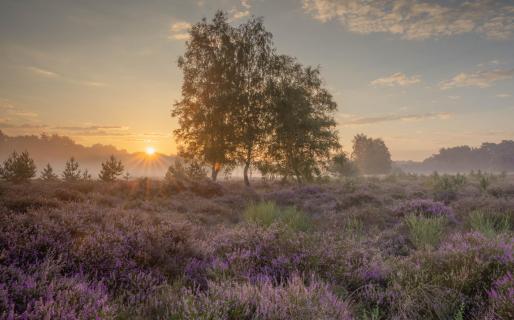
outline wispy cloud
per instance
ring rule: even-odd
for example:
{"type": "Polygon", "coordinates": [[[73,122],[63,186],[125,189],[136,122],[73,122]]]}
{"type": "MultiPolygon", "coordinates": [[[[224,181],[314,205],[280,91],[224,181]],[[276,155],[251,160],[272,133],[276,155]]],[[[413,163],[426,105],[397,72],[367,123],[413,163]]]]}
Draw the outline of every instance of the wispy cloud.
{"type": "Polygon", "coordinates": [[[491,0],[479,0],[438,2],[423,0],[392,0],[388,1],[378,0],[363,1],[359,0],[303,0],[303,9],[316,19],[323,22],[337,20],[346,29],[352,32],[366,34],[380,32],[400,35],[403,39],[416,40],[437,37],[444,37],[473,32],[481,34],[490,39],[502,40],[511,38],[514,33],[514,7],[511,3],[491,0]]]}
{"type": "Polygon", "coordinates": [[[191,23],[184,21],[180,21],[174,23],[170,26],[168,39],[173,40],[185,40],[189,39],[189,35],[188,31],[191,27],[191,23]]]}
{"type": "Polygon", "coordinates": [[[416,75],[409,77],[402,72],[398,72],[388,76],[376,79],[371,82],[371,85],[376,86],[384,86],[388,87],[399,86],[403,87],[412,85],[421,81],[420,76],[416,75]]]}
{"type": "Polygon", "coordinates": [[[467,73],[461,73],[448,80],[443,81],[439,83],[439,87],[444,90],[459,87],[476,87],[483,88],[490,87],[493,83],[501,80],[505,80],[513,78],[514,74],[514,69],[493,69],[491,70],[483,70],[467,73]]]}
{"type": "Polygon", "coordinates": [[[67,82],[81,85],[85,86],[96,87],[103,87],[107,85],[101,82],[95,81],[77,79],[73,77],[68,77],[56,72],[52,71],[48,69],[32,66],[24,66],[23,68],[38,76],[46,78],[59,79],[67,82]]]}
{"type": "Polygon", "coordinates": [[[451,113],[442,112],[440,113],[434,113],[412,114],[402,114],[404,115],[395,114],[378,116],[366,117],[361,117],[353,115],[343,115],[339,120],[340,125],[344,126],[361,125],[373,124],[385,122],[398,121],[412,121],[434,119],[446,120],[451,118],[454,115],[451,113]]]}
{"type": "Polygon", "coordinates": [[[30,71],[37,75],[49,78],[57,78],[61,76],[58,73],[45,69],[33,66],[26,66],[25,68],[30,71]]]}
{"type": "Polygon", "coordinates": [[[508,98],[512,97],[512,95],[507,93],[503,93],[501,94],[497,94],[496,97],[501,98],[508,98]]]}

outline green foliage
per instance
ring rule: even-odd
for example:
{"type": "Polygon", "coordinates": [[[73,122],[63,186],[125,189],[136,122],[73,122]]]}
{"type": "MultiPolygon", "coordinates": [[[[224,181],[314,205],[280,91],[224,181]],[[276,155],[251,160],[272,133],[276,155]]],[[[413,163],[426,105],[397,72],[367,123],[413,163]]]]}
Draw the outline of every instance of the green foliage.
{"type": "Polygon", "coordinates": [[[329,166],[328,171],[333,175],[340,178],[345,177],[353,177],[358,175],[358,169],[354,162],[352,162],[344,152],[340,152],[333,157],[329,166]]]}
{"type": "Polygon", "coordinates": [[[300,182],[318,177],[326,166],[330,154],[339,147],[333,114],[337,107],[331,96],[323,86],[319,68],[305,67],[291,57],[276,54],[271,40],[272,34],[266,31],[261,19],[253,18],[238,26],[231,25],[226,14],[218,10],[211,23],[205,19],[192,26],[184,55],[179,58],[178,66],[183,72],[182,98],[173,106],[172,115],[178,118],[179,128],[174,131],[179,145],[179,155],[189,159],[197,159],[212,167],[212,177],[215,181],[221,168],[228,172],[237,164],[243,165],[245,184],[249,185],[248,173],[252,165],[267,163],[267,170],[286,179],[293,178],[300,182]]]}
{"type": "Polygon", "coordinates": [[[186,161],[185,162],[180,159],[175,159],[175,162],[169,166],[164,179],[167,182],[178,180],[201,180],[206,178],[206,174],[204,166],[199,162],[194,160],[186,161]]]}
{"type": "Polygon", "coordinates": [[[333,100],[329,92],[324,88],[318,68],[305,67],[289,56],[281,55],[274,58],[273,79],[269,84],[268,93],[271,100],[270,121],[270,132],[267,140],[264,161],[269,162],[273,171],[285,179],[292,178],[299,182],[312,181],[315,177],[319,177],[328,164],[331,154],[340,147],[335,128],[336,124],[333,115],[337,108],[337,104],[333,100]]]}
{"type": "Polygon", "coordinates": [[[361,173],[366,174],[386,174],[390,172],[392,167],[392,162],[390,152],[382,139],[376,139],[370,138],[363,134],[357,134],[353,140],[353,145],[352,158],[361,173]]]}
{"type": "Polygon", "coordinates": [[[307,231],[311,228],[312,224],[310,217],[303,212],[293,207],[280,208],[273,202],[261,202],[259,203],[254,203],[249,205],[244,212],[245,220],[263,226],[267,227],[276,222],[280,222],[294,230],[301,231],[307,231]]]}
{"type": "Polygon", "coordinates": [[[79,163],[74,159],[76,158],[72,157],[65,163],[65,168],[62,174],[64,180],[68,182],[78,181],[81,177],[81,172],[79,168],[79,163]]]}
{"type": "Polygon", "coordinates": [[[223,166],[233,165],[235,149],[234,137],[235,129],[230,117],[235,107],[235,97],[239,88],[234,87],[236,60],[234,42],[234,28],[229,24],[227,15],[219,10],[210,24],[205,19],[191,27],[189,40],[186,45],[186,52],[178,59],[178,67],[183,71],[182,99],[173,105],[172,116],[178,118],[179,127],[174,133],[180,145],[179,152],[181,156],[192,159],[199,159],[212,167],[212,177],[215,181],[218,173],[223,166]]]}
{"type": "Polygon", "coordinates": [[[58,180],[58,178],[57,174],[54,173],[53,169],[49,163],[48,163],[45,168],[41,171],[41,179],[45,181],[53,181],[58,180]]]}
{"type": "Polygon", "coordinates": [[[111,157],[106,161],[102,163],[102,167],[101,171],[99,175],[99,179],[105,182],[112,182],[116,180],[118,176],[119,176],[123,173],[124,169],[124,167],[121,161],[116,159],[112,154],[111,157]]]}
{"type": "Polygon", "coordinates": [[[446,222],[446,217],[425,217],[412,214],[406,217],[405,221],[409,230],[410,238],[415,247],[419,249],[424,248],[432,248],[436,247],[440,240],[443,234],[444,229],[446,222]]]}
{"type": "Polygon", "coordinates": [[[508,232],[510,229],[510,220],[508,215],[506,214],[486,213],[479,210],[475,210],[469,215],[469,219],[468,221],[472,229],[477,231],[488,237],[493,237],[501,233],[508,232]]]}
{"type": "Polygon", "coordinates": [[[455,175],[447,175],[449,174],[440,175],[436,172],[434,172],[431,177],[431,182],[434,192],[456,192],[462,188],[466,183],[466,177],[463,175],[458,173],[455,175]]]}
{"type": "Polygon", "coordinates": [[[36,167],[33,159],[31,159],[27,151],[25,151],[20,154],[19,155],[15,150],[9,157],[8,159],[4,161],[3,166],[0,167],[0,176],[4,179],[8,181],[16,183],[27,182],[36,175],[36,167]]]}
{"type": "Polygon", "coordinates": [[[87,169],[83,169],[85,170],[82,173],[81,180],[86,181],[90,181],[92,180],[92,176],[91,175],[87,169]]]}

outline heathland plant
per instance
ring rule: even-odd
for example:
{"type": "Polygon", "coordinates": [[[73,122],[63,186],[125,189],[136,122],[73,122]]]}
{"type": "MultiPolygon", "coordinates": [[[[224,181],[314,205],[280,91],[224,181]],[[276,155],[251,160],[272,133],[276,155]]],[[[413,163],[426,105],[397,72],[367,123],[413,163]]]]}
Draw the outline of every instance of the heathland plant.
{"type": "Polygon", "coordinates": [[[506,232],[510,230],[510,220],[508,215],[506,214],[487,213],[480,210],[476,210],[471,212],[469,216],[469,223],[473,230],[475,230],[489,237],[493,237],[501,233],[506,232]]]}
{"type": "Polygon", "coordinates": [[[311,220],[308,215],[294,207],[289,206],[289,207],[282,208],[278,206],[273,202],[262,202],[250,204],[244,212],[244,216],[247,221],[255,223],[259,225],[267,227],[276,222],[282,223],[294,230],[305,231],[309,230],[311,227],[311,220]]]}
{"type": "Polygon", "coordinates": [[[443,234],[445,223],[446,225],[446,217],[425,217],[413,214],[406,217],[405,221],[408,227],[410,235],[410,238],[416,248],[432,248],[436,247],[440,240],[443,234]]]}

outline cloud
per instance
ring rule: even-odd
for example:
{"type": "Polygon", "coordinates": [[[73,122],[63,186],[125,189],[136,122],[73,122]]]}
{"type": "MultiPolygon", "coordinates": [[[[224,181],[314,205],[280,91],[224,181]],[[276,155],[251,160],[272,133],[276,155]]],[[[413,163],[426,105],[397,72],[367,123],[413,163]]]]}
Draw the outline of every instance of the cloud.
{"type": "Polygon", "coordinates": [[[189,37],[189,33],[187,32],[191,27],[192,25],[188,22],[183,21],[179,21],[174,23],[170,26],[168,39],[173,40],[187,40],[189,37]]]}
{"type": "Polygon", "coordinates": [[[509,98],[513,95],[507,93],[503,93],[501,94],[497,94],[496,97],[501,98],[509,98]]]}
{"type": "Polygon", "coordinates": [[[241,19],[250,15],[251,4],[250,4],[249,0],[241,0],[239,5],[240,6],[234,7],[229,11],[231,15],[231,20],[236,20],[241,19]]]}
{"type": "Polygon", "coordinates": [[[439,87],[444,90],[459,87],[476,87],[483,88],[490,87],[495,81],[505,80],[513,78],[514,74],[514,69],[494,69],[490,70],[482,70],[474,72],[468,73],[462,73],[458,74],[451,79],[443,81],[439,83],[439,87]]]}
{"type": "Polygon", "coordinates": [[[419,76],[415,75],[410,77],[406,76],[403,72],[398,72],[391,75],[373,80],[370,85],[377,86],[387,86],[385,87],[401,86],[403,87],[412,85],[421,81],[419,76]]]}
{"type": "Polygon", "coordinates": [[[514,33],[514,5],[504,2],[492,0],[481,0],[437,2],[422,0],[407,1],[403,0],[392,0],[388,1],[378,0],[303,0],[304,11],[310,14],[316,19],[323,22],[337,20],[345,29],[355,33],[366,34],[381,32],[399,35],[404,39],[417,40],[438,37],[444,37],[473,32],[483,35],[488,38],[498,40],[510,39],[514,33]]]}
{"type": "Polygon", "coordinates": [[[43,69],[38,67],[30,66],[26,66],[25,68],[30,71],[37,75],[49,78],[57,78],[61,76],[57,73],[46,69],[43,69]]]}
{"type": "Polygon", "coordinates": [[[454,114],[443,112],[438,113],[411,114],[403,115],[388,115],[369,117],[360,117],[352,115],[347,115],[342,117],[340,124],[344,126],[357,125],[363,125],[394,121],[413,121],[420,120],[435,119],[446,120],[451,118],[454,114]]]}

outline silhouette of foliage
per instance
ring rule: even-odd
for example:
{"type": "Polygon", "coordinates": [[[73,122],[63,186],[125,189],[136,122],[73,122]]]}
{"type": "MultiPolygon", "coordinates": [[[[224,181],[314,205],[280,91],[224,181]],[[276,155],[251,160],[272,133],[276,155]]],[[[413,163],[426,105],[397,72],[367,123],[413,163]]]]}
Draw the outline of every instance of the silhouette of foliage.
{"type": "Polygon", "coordinates": [[[124,167],[121,161],[116,159],[112,154],[111,157],[106,161],[102,163],[102,167],[101,171],[99,175],[99,179],[105,182],[112,182],[116,180],[118,176],[119,176],[123,173],[124,169],[124,167]]]}
{"type": "Polygon", "coordinates": [[[376,139],[370,138],[363,134],[357,134],[353,140],[353,147],[352,158],[355,162],[361,173],[366,174],[385,174],[391,172],[392,162],[390,152],[382,139],[376,139]]]}
{"type": "Polygon", "coordinates": [[[27,182],[36,175],[36,167],[33,159],[29,157],[29,152],[25,151],[20,154],[14,151],[7,160],[4,161],[3,165],[0,169],[0,176],[4,179],[8,181],[16,183],[27,182]]]}
{"type": "Polygon", "coordinates": [[[79,163],[74,159],[76,158],[72,157],[65,163],[65,168],[62,174],[64,180],[68,182],[78,181],[81,177],[81,172],[79,168],[79,163]]]}
{"type": "Polygon", "coordinates": [[[58,180],[58,178],[57,174],[55,174],[53,169],[49,163],[48,163],[45,168],[41,171],[41,179],[47,181],[53,181],[58,180]]]}

